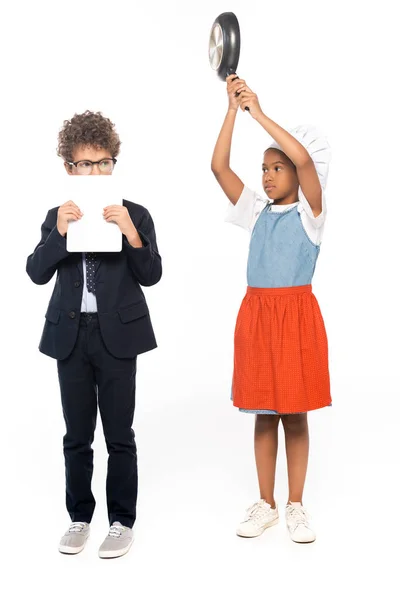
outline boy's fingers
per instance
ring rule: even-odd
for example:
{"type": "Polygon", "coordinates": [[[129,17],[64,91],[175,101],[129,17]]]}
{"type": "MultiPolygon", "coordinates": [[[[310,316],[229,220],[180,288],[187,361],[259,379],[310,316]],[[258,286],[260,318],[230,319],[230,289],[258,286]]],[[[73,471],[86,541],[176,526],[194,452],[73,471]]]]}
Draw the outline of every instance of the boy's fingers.
{"type": "Polygon", "coordinates": [[[66,211],[65,214],[67,216],[72,215],[76,217],[77,218],[78,218],[82,215],[77,211],[69,210],[70,211],[66,211]]]}
{"type": "Polygon", "coordinates": [[[78,208],[80,208],[71,200],[67,202],[62,206],[72,206],[78,208]]]}
{"type": "Polygon", "coordinates": [[[65,207],[62,207],[59,214],[62,216],[63,215],[72,213],[75,214],[79,215],[83,215],[82,211],[78,208],[73,206],[69,206],[65,207]]]}

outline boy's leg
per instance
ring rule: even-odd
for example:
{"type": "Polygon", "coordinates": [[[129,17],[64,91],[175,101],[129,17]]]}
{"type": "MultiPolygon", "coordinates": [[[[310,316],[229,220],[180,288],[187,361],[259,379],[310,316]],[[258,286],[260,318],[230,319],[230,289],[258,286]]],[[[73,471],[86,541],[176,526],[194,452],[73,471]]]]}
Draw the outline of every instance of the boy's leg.
{"type": "Polygon", "coordinates": [[[254,445],[257,470],[260,492],[260,498],[265,500],[273,508],[275,508],[274,492],[276,464],[278,445],[278,429],[280,418],[278,415],[256,415],[254,445]]]}
{"type": "Polygon", "coordinates": [[[93,346],[92,358],[95,364],[95,371],[98,388],[98,399],[104,434],[109,455],[107,481],[106,487],[108,512],[110,525],[116,521],[127,527],[132,528],[136,518],[136,509],[138,485],[136,445],[134,432],[132,428],[135,406],[136,368],[136,358],[130,359],[119,359],[110,354],[103,343],[99,328],[97,328],[96,351],[93,346]]]}
{"type": "Polygon", "coordinates": [[[64,437],[64,449],[66,480],[66,505],[72,521],[91,522],[95,506],[95,501],[91,489],[91,483],[93,468],[93,451],[91,447],[93,443],[97,412],[97,395],[93,369],[88,359],[86,343],[86,325],[81,317],[80,329],[77,342],[71,355],[65,360],[57,361],[63,411],[66,427],[66,433],[64,437]]]}
{"type": "Polygon", "coordinates": [[[308,428],[307,413],[301,414],[286,415],[282,416],[282,421],[285,433],[286,449],[288,469],[289,489],[289,501],[294,502],[302,502],[303,493],[308,463],[309,447],[309,435],[308,428]]]}

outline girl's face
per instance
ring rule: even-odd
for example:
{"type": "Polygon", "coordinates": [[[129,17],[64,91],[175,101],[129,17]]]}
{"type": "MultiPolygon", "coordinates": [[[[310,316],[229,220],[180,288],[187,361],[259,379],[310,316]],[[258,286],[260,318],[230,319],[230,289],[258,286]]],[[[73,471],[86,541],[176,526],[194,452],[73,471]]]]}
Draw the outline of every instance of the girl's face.
{"type": "Polygon", "coordinates": [[[276,149],[268,149],[264,154],[264,161],[262,167],[263,174],[262,177],[262,185],[268,197],[276,203],[282,203],[289,198],[291,202],[295,202],[292,198],[294,194],[297,195],[299,183],[295,166],[284,153],[276,149]]]}

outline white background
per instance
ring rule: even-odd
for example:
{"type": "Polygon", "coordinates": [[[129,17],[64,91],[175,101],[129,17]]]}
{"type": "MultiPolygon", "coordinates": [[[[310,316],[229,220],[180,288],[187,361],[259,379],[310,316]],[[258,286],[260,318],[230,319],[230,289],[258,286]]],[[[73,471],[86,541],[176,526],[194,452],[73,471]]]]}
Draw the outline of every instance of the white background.
{"type": "MultiPolygon", "coordinates": [[[[128,597],[138,598],[258,598],[273,594],[281,598],[359,597],[380,591],[382,597],[395,597],[398,514],[399,333],[398,286],[398,142],[399,136],[397,79],[398,35],[393,2],[323,1],[150,2],[21,2],[2,12],[1,255],[2,322],[1,452],[3,585],[9,587],[7,597],[95,598],[128,597]],[[329,215],[314,284],[329,335],[333,406],[310,415],[311,453],[305,503],[313,516],[319,540],[308,547],[291,543],[283,522],[256,540],[237,539],[235,526],[258,496],[252,446],[253,417],[237,413],[230,405],[233,327],[246,284],[247,233],[223,222],[227,202],[209,170],[212,151],[227,105],[225,87],[208,65],[208,35],[218,13],[234,10],[241,24],[242,50],[238,72],[258,94],[265,113],[287,129],[301,123],[314,123],[326,132],[334,155],[327,188],[329,215]],[[160,348],[140,357],[135,424],[139,453],[140,485],[136,541],[126,558],[101,562],[96,553],[108,529],[105,501],[106,450],[99,421],[95,443],[94,492],[98,502],[88,546],[80,556],[70,557],[57,553],[57,543],[70,521],[64,507],[63,425],[55,362],[37,350],[52,285],[36,288],[25,273],[26,258],[40,239],[40,227],[49,208],[59,204],[56,184],[49,200],[52,183],[63,171],[62,160],[56,156],[57,134],[64,120],[87,109],[100,110],[114,121],[123,143],[117,169],[130,182],[130,200],[146,205],[154,218],[165,272],[160,284],[145,291],[160,348]]],[[[239,114],[231,164],[248,186],[260,190],[262,152],[271,140],[248,114],[239,114]]],[[[282,437],[276,495],[283,517],[287,491],[282,437]]]]}

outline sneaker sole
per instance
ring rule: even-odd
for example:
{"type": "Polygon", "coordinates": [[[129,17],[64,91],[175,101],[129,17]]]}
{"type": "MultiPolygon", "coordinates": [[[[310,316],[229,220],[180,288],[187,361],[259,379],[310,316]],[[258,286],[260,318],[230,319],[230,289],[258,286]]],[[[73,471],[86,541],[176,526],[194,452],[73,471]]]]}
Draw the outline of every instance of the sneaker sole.
{"type": "Polygon", "coordinates": [[[291,533],[288,527],[287,528],[288,532],[291,539],[294,543],[301,544],[310,544],[315,542],[316,540],[316,536],[311,540],[297,540],[293,538],[291,533]]]}
{"type": "MultiPolygon", "coordinates": [[[[316,540],[316,538],[315,538],[312,540],[307,540],[305,541],[293,539],[291,536],[291,540],[295,543],[300,544],[310,544],[315,542],[316,540]]],[[[290,536],[290,531],[289,534],[290,536]]]]}
{"type": "Polygon", "coordinates": [[[83,545],[79,547],[75,547],[63,546],[60,545],[58,549],[60,553],[64,554],[68,554],[72,555],[80,553],[85,547],[86,545],[87,539],[83,545]]]}
{"type": "Polygon", "coordinates": [[[108,551],[103,551],[99,550],[99,554],[98,552],[99,557],[104,559],[115,558],[125,555],[130,549],[133,543],[133,539],[132,539],[129,545],[126,547],[120,550],[108,551]]]}
{"type": "Polygon", "coordinates": [[[250,538],[257,537],[261,535],[265,532],[265,530],[279,523],[279,518],[278,516],[275,520],[271,521],[264,526],[264,527],[260,529],[258,533],[251,534],[240,532],[237,529],[236,534],[237,536],[245,538],[250,538]]]}

